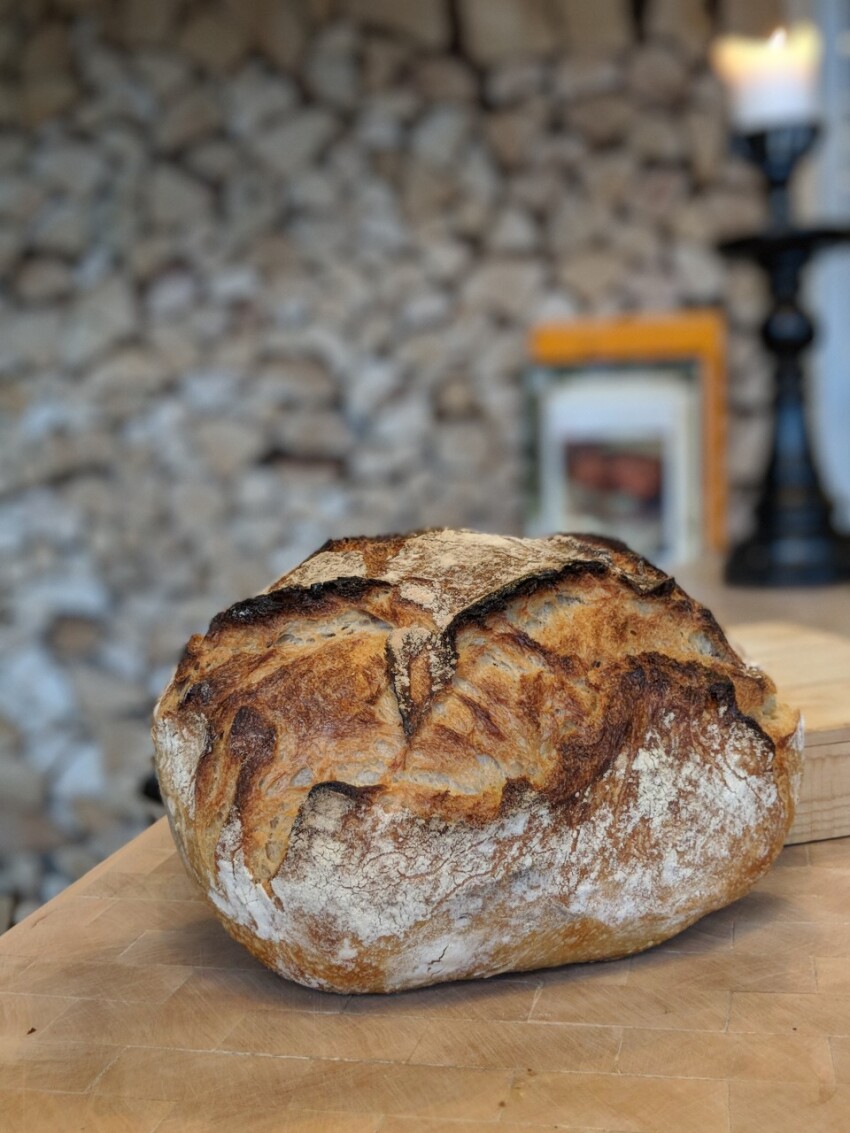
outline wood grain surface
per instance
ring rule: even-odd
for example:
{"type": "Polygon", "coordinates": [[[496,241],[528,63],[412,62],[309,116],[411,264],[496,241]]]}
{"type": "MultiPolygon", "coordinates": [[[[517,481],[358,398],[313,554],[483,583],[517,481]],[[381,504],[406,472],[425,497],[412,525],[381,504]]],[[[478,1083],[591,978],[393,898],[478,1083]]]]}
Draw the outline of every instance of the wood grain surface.
{"type": "Polygon", "coordinates": [[[839,634],[779,621],[738,624],[728,632],[732,642],[743,650],[748,659],[760,665],[776,682],[781,696],[802,711],[806,729],[804,769],[796,816],[787,841],[792,844],[822,839],[850,836],[850,638],[839,634]]]}
{"type": "MultiPolygon", "coordinates": [[[[850,1127],[850,838],[786,847],[774,868],[747,898],[707,918],[661,947],[629,960],[545,971],[380,997],[342,997],[311,991],[273,976],[227,936],[184,874],[163,820],[0,939],[0,1127],[5,1133],[84,1130],[90,1133],[204,1133],[235,1130],[262,1133],[473,1133],[554,1128],[599,1133],[845,1133],[850,1127]]],[[[732,631],[754,655],[778,648],[784,633],[764,627],[732,631]]],[[[800,696],[815,663],[803,658],[779,684],[799,678],[800,696]]],[[[841,744],[829,715],[828,739],[810,750],[841,744]]]]}

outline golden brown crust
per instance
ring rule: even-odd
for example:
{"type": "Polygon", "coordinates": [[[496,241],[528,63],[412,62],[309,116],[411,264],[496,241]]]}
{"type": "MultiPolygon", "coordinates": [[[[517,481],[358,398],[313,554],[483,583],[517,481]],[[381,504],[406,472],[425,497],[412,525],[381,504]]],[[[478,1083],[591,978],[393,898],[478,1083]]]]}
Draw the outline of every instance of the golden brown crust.
{"type": "MultiPolygon", "coordinates": [[[[158,768],[173,827],[190,868],[239,939],[274,967],[302,981],[343,990],[377,990],[460,976],[619,954],[653,943],[742,892],[766,869],[792,819],[796,717],[777,703],[772,681],[736,656],[713,617],[664,574],[614,541],[566,534],[531,541],[453,530],[332,541],[263,593],[215,617],[206,636],[193,638],[155,713],[158,768]],[[528,930],[477,945],[485,959],[420,965],[416,951],[460,932],[452,917],[480,932],[475,893],[532,850],[531,834],[511,832],[530,813],[550,832],[537,849],[579,887],[561,850],[607,822],[612,861],[636,859],[650,887],[632,918],[585,916],[576,900],[552,922],[527,910],[528,930]],[[389,908],[348,917],[310,903],[326,872],[357,857],[358,840],[389,842],[400,870],[411,854],[428,877],[441,866],[441,840],[461,862],[458,885],[470,910],[457,909],[436,883],[385,878],[372,858],[363,867],[379,905],[398,884],[425,887],[435,904],[409,899],[404,917],[389,908]],[[724,867],[692,904],[671,912],[662,877],[692,869],[685,859],[705,831],[678,840],[677,863],[660,863],[658,838],[677,838],[676,813],[714,828],[724,867]],[[697,802],[718,812],[694,819],[697,802]],[[416,855],[404,847],[418,829],[416,855]],[[710,789],[694,778],[697,763],[710,789]]],[[[356,877],[344,893],[326,893],[326,901],[355,905],[356,877]]],[[[492,910],[505,898],[501,889],[487,897],[492,910]]],[[[589,871],[601,891],[615,883],[589,871]]]]}

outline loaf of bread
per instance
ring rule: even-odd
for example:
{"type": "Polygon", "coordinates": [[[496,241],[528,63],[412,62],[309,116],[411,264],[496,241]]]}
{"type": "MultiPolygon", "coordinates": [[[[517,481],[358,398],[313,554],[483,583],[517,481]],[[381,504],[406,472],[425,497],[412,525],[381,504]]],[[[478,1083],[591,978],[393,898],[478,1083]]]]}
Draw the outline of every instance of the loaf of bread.
{"type": "Polygon", "coordinates": [[[157,771],[175,839],[188,869],[231,934],[277,973],[312,987],[348,993],[385,992],[438,982],[622,956],[650,947],[746,893],[778,854],[793,816],[803,737],[796,714],[778,703],[772,680],[737,657],[712,616],[669,577],[615,541],[577,534],[527,540],[450,529],[330,542],[263,593],[216,616],[206,635],[193,637],[154,714],[157,771]]]}

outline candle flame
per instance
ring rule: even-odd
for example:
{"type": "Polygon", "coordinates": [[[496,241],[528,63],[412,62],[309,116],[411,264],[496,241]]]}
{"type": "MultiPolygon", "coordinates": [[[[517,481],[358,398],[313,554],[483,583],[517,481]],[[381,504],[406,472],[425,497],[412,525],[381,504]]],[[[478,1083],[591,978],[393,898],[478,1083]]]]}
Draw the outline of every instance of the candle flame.
{"type": "Polygon", "coordinates": [[[769,47],[775,50],[783,48],[786,44],[788,37],[787,28],[779,26],[770,36],[768,42],[769,47]]]}

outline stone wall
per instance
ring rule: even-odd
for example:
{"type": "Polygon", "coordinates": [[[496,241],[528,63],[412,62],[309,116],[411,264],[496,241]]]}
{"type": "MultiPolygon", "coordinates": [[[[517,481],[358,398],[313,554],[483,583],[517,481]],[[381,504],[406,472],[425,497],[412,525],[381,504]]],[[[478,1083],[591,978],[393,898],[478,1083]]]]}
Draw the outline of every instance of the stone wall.
{"type": "Polygon", "coordinates": [[[720,304],[730,318],[732,524],[740,528],[763,450],[768,376],[754,333],[763,301],[759,280],[746,267],[728,268],[712,249],[719,235],[760,223],[763,200],[750,172],[728,156],[720,92],[705,63],[711,20],[699,0],[647,0],[638,26],[626,0],[236,0],[201,4],[186,0],[0,0],[0,274],[0,548],[3,603],[0,637],[0,890],[24,897],[19,913],[52,894],[148,820],[136,786],[149,768],[148,713],[186,638],[219,609],[259,588],[333,535],[441,524],[519,531],[523,480],[519,383],[527,328],[537,317],[720,304]]]}

